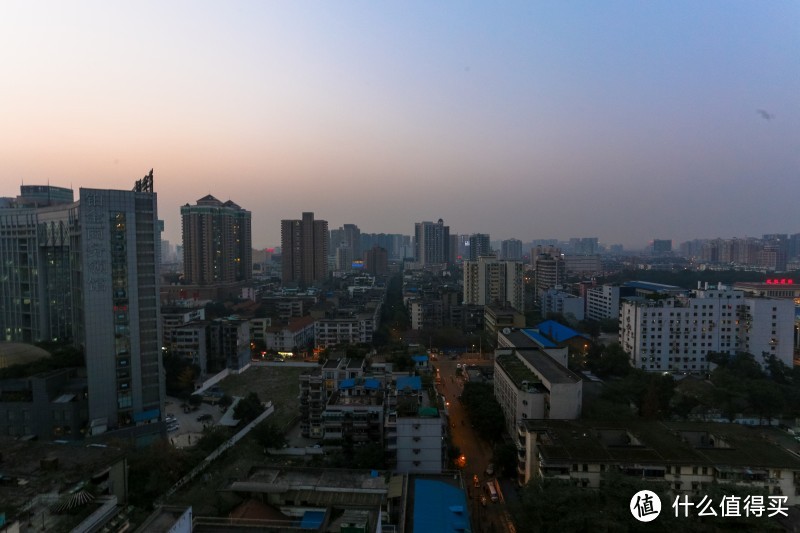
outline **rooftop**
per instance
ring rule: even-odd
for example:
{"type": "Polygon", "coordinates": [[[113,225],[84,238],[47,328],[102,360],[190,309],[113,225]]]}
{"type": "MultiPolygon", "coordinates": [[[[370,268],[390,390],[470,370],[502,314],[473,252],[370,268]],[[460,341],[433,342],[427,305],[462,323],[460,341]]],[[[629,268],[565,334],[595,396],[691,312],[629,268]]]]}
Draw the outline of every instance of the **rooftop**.
{"type": "Polygon", "coordinates": [[[622,284],[623,287],[631,287],[631,288],[647,290],[655,292],[677,292],[684,291],[683,288],[676,286],[651,282],[639,281],[629,281],[622,284]]]}
{"type": "Polygon", "coordinates": [[[550,356],[539,350],[521,350],[516,352],[522,357],[542,375],[544,379],[551,383],[575,383],[582,380],[579,376],[557,362],[550,356]]]}
{"type": "Polygon", "coordinates": [[[501,354],[496,355],[495,361],[512,380],[517,388],[521,388],[523,380],[533,384],[541,383],[538,377],[513,353],[501,354]]]}
{"type": "Polygon", "coordinates": [[[232,490],[242,490],[244,485],[249,485],[259,489],[249,488],[244,490],[267,493],[280,493],[292,490],[329,491],[342,492],[359,492],[375,494],[388,494],[388,482],[384,476],[376,475],[376,472],[367,470],[302,468],[288,468],[260,467],[252,467],[244,480],[233,481],[228,488],[232,490]]]}
{"type": "Polygon", "coordinates": [[[401,377],[398,377],[396,381],[396,387],[397,391],[401,391],[407,388],[416,391],[421,390],[422,386],[421,378],[418,376],[405,376],[401,377]]]}
{"type": "Polygon", "coordinates": [[[546,335],[546,337],[557,343],[563,343],[575,337],[588,338],[587,336],[557,322],[552,320],[548,320],[537,325],[535,329],[538,333],[546,335]]]}
{"type": "Polygon", "coordinates": [[[2,453],[0,460],[0,476],[11,482],[0,483],[0,502],[6,502],[17,507],[29,501],[38,494],[69,489],[123,459],[124,455],[122,451],[110,446],[89,444],[82,442],[57,443],[41,441],[16,440],[7,437],[0,439],[0,449],[2,453]]]}
{"type": "Polygon", "coordinates": [[[604,426],[597,422],[581,421],[529,420],[522,423],[531,431],[539,430],[541,435],[540,451],[544,460],[559,463],[592,462],[653,464],[678,464],[707,465],[717,467],[772,468],[790,468],[800,470],[800,459],[781,448],[770,439],[773,429],[752,428],[735,424],[684,422],[662,422],[630,421],[604,426]]]}
{"type": "Polygon", "coordinates": [[[419,533],[471,532],[469,515],[464,491],[459,488],[445,482],[431,479],[414,479],[413,530],[419,533]]]}

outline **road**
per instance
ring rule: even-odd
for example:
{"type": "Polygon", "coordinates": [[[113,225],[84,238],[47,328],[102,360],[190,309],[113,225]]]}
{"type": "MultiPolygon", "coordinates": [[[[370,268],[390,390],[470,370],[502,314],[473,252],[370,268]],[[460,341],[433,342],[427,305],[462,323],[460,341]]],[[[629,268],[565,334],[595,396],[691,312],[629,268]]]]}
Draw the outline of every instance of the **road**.
{"type": "Polygon", "coordinates": [[[464,379],[456,374],[458,364],[492,365],[490,361],[475,359],[460,359],[454,360],[449,359],[433,361],[432,364],[438,368],[441,382],[437,387],[449,403],[448,409],[451,435],[453,444],[459,448],[466,461],[462,471],[463,477],[467,487],[470,512],[472,518],[473,532],[480,533],[489,533],[510,531],[505,525],[507,520],[502,494],[498,503],[488,502],[486,506],[481,505],[480,496],[485,493],[485,483],[495,479],[486,475],[485,470],[492,461],[492,447],[477,435],[473,429],[465,409],[457,397],[463,393],[464,379]],[[478,475],[480,485],[479,489],[473,486],[473,475],[478,475]]]}

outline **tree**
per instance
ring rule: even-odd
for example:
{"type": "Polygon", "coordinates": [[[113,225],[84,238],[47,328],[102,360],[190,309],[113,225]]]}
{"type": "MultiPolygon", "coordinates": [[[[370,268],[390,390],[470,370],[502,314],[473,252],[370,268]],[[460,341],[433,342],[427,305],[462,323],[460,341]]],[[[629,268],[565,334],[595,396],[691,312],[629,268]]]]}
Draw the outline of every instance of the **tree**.
{"type": "Polygon", "coordinates": [[[245,398],[241,399],[234,409],[234,418],[238,420],[241,424],[246,424],[258,417],[264,410],[264,408],[258,396],[255,392],[250,392],[245,398]]]}
{"type": "Polygon", "coordinates": [[[633,369],[631,368],[628,355],[619,343],[612,343],[606,346],[596,344],[591,346],[587,358],[587,365],[592,372],[598,376],[605,378],[615,376],[624,377],[633,369]]]}
{"type": "Polygon", "coordinates": [[[261,446],[262,446],[266,449],[275,449],[282,448],[286,442],[285,436],[278,427],[271,423],[267,422],[262,422],[253,429],[252,433],[261,446]]]}
{"type": "Polygon", "coordinates": [[[464,387],[462,394],[462,401],[473,425],[480,436],[491,443],[500,440],[505,429],[505,418],[502,409],[494,396],[493,386],[490,384],[467,382],[464,387]]]}
{"type": "Polygon", "coordinates": [[[510,477],[515,477],[517,466],[517,448],[513,443],[504,443],[496,444],[494,451],[493,460],[499,474],[510,477]]]}

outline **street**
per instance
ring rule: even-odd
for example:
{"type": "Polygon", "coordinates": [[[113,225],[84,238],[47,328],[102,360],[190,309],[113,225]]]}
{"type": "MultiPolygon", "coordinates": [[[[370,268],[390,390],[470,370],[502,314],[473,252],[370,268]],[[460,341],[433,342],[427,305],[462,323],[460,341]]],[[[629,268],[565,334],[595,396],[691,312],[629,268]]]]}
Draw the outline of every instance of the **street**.
{"type": "MultiPolygon", "coordinates": [[[[487,476],[485,471],[492,460],[492,450],[490,445],[476,434],[468,417],[465,409],[458,397],[462,394],[464,386],[464,378],[457,375],[457,365],[492,365],[491,361],[476,359],[464,359],[450,360],[443,357],[432,363],[439,369],[440,383],[437,388],[445,397],[448,404],[449,420],[453,446],[457,446],[465,460],[462,473],[467,489],[469,505],[474,532],[485,533],[509,531],[502,491],[498,489],[498,503],[493,503],[490,499],[484,507],[480,500],[482,494],[486,494],[485,484],[489,481],[494,481],[494,476],[487,476]],[[478,475],[479,487],[473,487],[473,475],[478,475]]],[[[458,466],[452,464],[448,467],[458,466]]]]}

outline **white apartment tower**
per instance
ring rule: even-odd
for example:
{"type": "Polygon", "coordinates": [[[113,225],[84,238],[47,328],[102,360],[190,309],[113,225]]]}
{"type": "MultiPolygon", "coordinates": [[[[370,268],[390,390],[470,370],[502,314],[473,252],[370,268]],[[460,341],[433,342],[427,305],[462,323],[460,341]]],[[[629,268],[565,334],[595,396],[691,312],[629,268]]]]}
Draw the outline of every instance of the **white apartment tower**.
{"type": "Polygon", "coordinates": [[[706,286],[693,292],[687,297],[676,297],[654,300],[634,298],[623,301],[620,317],[620,342],[630,357],[632,365],[643,370],[657,372],[675,371],[704,373],[710,370],[706,355],[711,352],[728,353],[749,352],[760,362],[765,355],[773,355],[791,367],[793,355],[794,304],[792,300],[746,297],[742,292],[720,284],[713,288],[706,286]]]}

